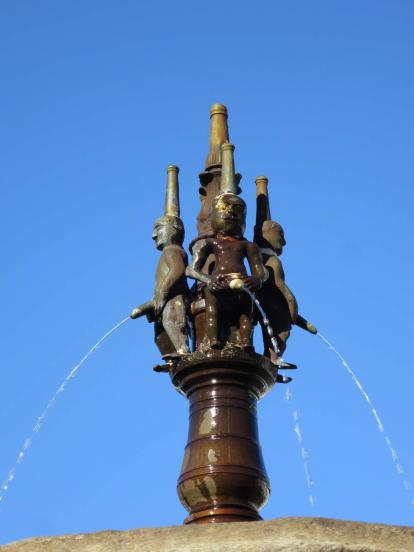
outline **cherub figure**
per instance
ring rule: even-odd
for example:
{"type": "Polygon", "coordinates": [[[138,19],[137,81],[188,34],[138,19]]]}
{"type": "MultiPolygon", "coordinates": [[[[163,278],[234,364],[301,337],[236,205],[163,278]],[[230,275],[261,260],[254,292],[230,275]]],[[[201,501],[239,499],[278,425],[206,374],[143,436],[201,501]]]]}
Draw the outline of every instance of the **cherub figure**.
{"type": "MultiPolygon", "coordinates": [[[[285,282],[285,276],[282,264],[279,258],[286,243],[283,229],[280,224],[270,219],[270,212],[267,187],[268,180],[265,176],[256,178],[257,214],[254,240],[259,245],[265,267],[269,273],[269,277],[262,287],[257,293],[257,297],[267,315],[277,341],[280,357],[286,349],[286,343],[293,323],[312,333],[316,333],[317,329],[313,325],[298,314],[298,306],[296,298],[285,282]]],[[[277,356],[273,349],[270,338],[263,323],[260,318],[265,349],[264,354],[270,358],[273,362],[277,362],[277,356]]]]}
{"type": "Polygon", "coordinates": [[[192,263],[187,269],[188,276],[206,284],[204,292],[205,299],[206,335],[208,346],[219,349],[227,339],[233,344],[246,349],[252,348],[253,315],[253,304],[251,298],[242,290],[235,290],[229,285],[233,280],[241,279],[246,287],[253,291],[258,290],[267,276],[258,246],[242,237],[245,229],[246,203],[232,191],[235,185],[233,156],[234,146],[227,143],[222,146],[222,156],[223,168],[221,185],[222,191],[213,201],[211,222],[214,236],[199,240],[194,246],[192,263]],[[202,268],[210,254],[214,255],[214,267],[211,274],[202,273],[202,268]],[[252,275],[247,273],[244,263],[246,258],[252,275]]]}
{"type": "Polygon", "coordinates": [[[168,358],[189,353],[187,319],[187,307],[189,295],[189,290],[185,273],[187,265],[187,255],[182,246],[184,238],[184,225],[179,216],[178,173],[179,169],[175,166],[168,166],[167,171],[168,176],[165,209],[165,214],[156,220],[152,236],[158,250],[162,251],[156,271],[156,283],[153,300],[138,307],[132,312],[131,317],[136,319],[146,313],[150,321],[154,321],[155,340],[163,358],[168,358]]]}

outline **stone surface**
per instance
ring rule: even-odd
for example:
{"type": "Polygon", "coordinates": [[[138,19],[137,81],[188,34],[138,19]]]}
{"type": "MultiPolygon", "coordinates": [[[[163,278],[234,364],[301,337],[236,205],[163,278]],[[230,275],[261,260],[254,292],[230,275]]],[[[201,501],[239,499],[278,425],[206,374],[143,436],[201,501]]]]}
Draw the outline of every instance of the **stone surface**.
{"type": "Polygon", "coordinates": [[[126,531],[104,531],[92,534],[69,535],[56,537],[40,537],[0,546],[2,552],[153,552],[297,552],[414,552],[414,528],[344,521],[322,518],[284,518],[269,521],[242,523],[232,523],[137,529],[126,531]]]}

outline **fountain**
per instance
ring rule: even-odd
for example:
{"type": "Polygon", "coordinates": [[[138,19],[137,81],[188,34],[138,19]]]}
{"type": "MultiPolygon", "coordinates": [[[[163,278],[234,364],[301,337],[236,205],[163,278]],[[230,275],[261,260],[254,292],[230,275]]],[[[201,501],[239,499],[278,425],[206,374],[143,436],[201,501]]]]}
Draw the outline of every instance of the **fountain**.
{"type": "MultiPolygon", "coordinates": [[[[292,327],[297,326],[319,337],[338,357],[369,406],[406,491],[412,488],[378,414],[361,383],[345,359],[315,327],[299,313],[296,298],[287,285],[280,257],[286,244],[283,228],[271,218],[267,177],[259,176],[256,180],[256,219],[253,242],[244,237],[247,206],[240,196],[240,174],[235,172],[234,147],[229,141],[226,106],[214,104],[211,109],[210,145],[204,171],[199,174],[201,207],[197,219],[198,236],[190,243],[191,263],[183,246],[184,224],[180,217],[178,166],[168,165],[164,213],[155,223],[152,238],[161,253],[156,271],[154,296],[139,306],[102,336],[65,378],[38,418],[0,489],[0,503],[4,498],[18,466],[23,460],[35,434],[41,429],[50,410],[84,363],[105,340],[129,320],[145,316],[154,325],[155,341],[163,361],[154,367],[155,372],[168,373],[174,388],[189,400],[189,432],[177,488],[180,500],[188,513],[185,524],[261,520],[260,511],[269,498],[270,488],[258,436],[257,401],[276,384],[288,384],[291,378],[279,372],[297,368],[283,358],[292,327]],[[264,349],[262,355],[254,350],[252,333],[257,324],[261,325],[264,349]],[[190,289],[187,278],[195,280],[190,289]]],[[[299,410],[293,405],[293,421],[304,469],[310,505],[315,508],[314,482],[310,471],[308,451],[305,447],[299,410]]],[[[292,404],[292,392],[289,384],[284,397],[292,404]]]]}
{"type": "MultiPolygon", "coordinates": [[[[204,171],[200,175],[200,190],[201,207],[198,217],[198,235],[189,245],[193,260],[189,263],[183,247],[184,226],[180,218],[178,167],[168,166],[164,215],[155,222],[153,237],[161,254],[156,272],[154,297],[133,310],[130,317],[138,318],[144,315],[154,324],[155,340],[164,362],[153,368],[158,372],[168,373],[175,388],[190,401],[190,414],[188,440],[178,481],[178,495],[188,514],[185,523],[216,523],[232,521],[252,521],[261,519],[259,512],[268,499],[270,488],[259,443],[256,412],[258,400],[276,384],[289,382],[292,378],[279,374],[280,370],[297,368],[282,358],[293,323],[315,334],[314,326],[298,314],[297,300],[286,284],[280,257],[285,242],[283,230],[279,224],[271,220],[266,177],[258,177],[256,182],[257,210],[254,242],[244,238],[247,205],[240,196],[241,175],[235,172],[234,147],[229,141],[226,106],[215,104],[211,109],[210,146],[204,171]],[[252,338],[254,326],[258,321],[262,325],[264,348],[263,355],[254,350],[252,338]],[[190,290],[187,284],[187,276],[195,281],[190,290]]],[[[309,472],[305,449],[300,442],[305,471],[309,472]]],[[[297,411],[294,427],[300,427],[297,411]]]]}

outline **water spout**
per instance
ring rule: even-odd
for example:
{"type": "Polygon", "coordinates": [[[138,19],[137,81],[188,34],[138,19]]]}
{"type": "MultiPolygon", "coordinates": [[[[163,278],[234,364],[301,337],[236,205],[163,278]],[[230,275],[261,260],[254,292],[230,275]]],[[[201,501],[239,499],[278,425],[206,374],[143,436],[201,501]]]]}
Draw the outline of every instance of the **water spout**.
{"type": "Polygon", "coordinates": [[[261,316],[267,332],[271,340],[272,347],[277,357],[276,365],[281,366],[285,360],[280,356],[280,350],[279,350],[276,338],[274,337],[274,333],[266,314],[261,305],[255,294],[243,284],[242,280],[238,279],[234,279],[229,286],[234,289],[241,289],[247,293],[251,298],[257,307],[259,311],[261,316]]]}
{"type": "MultiPolygon", "coordinates": [[[[412,491],[412,484],[406,476],[405,471],[398,459],[398,455],[396,449],[393,447],[389,438],[385,431],[384,425],[378,413],[371,400],[355,373],[342,355],[337,350],[323,335],[318,332],[317,335],[321,340],[337,357],[341,362],[341,363],[348,373],[368,405],[374,418],[378,430],[383,436],[388,450],[390,454],[396,471],[399,477],[401,478],[403,487],[407,491],[412,491]]],[[[411,496],[411,505],[414,506],[414,500],[411,496]]]]}
{"type": "Polygon", "coordinates": [[[102,336],[82,358],[79,362],[70,372],[49,401],[43,411],[37,419],[32,429],[30,436],[26,438],[12,468],[9,471],[5,479],[0,487],[0,503],[3,501],[11,483],[15,477],[15,472],[17,468],[23,461],[27,451],[31,446],[34,435],[40,431],[50,410],[55,403],[57,398],[65,389],[70,380],[74,378],[81,367],[85,362],[98,348],[107,338],[130,319],[130,315],[118,323],[102,336]]]}
{"type": "MultiPolygon", "coordinates": [[[[294,431],[297,437],[305,474],[306,483],[309,493],[308,497],[311,507],[315,509],[316,503],[315,496],[313,492],[314,480],[311,474],[309,464],[309,453],[304,444],[303,432],[298,409],[294,407],[293,409],[294,431]]],[[[278,347],[276,338],[274,337],[274,333],[266,314],[259,301],[254,293],[246,287],[240,279],[235,279],[230,284],[231,289],[241,289],[249,295],[257,307],[259,311],[268,334],[271,340],[272,346],[277,358],[276,364],[279,366],[283,365],[284,361],[280,355],[280,351],[278,347]]],[[[290,402],[293,396],[292,391],[288,385],[285,396],[286,402],[290,402]]],[[[291,381],[287,379],[286,382],[291,381]]]]}
{"type": "MultiPolygon", "coordinates": [[[[313,509],[316,507],[316,499],[313,490],[315,483],[310,471],[309,460],[309,453],[304,444],[304,439],[302,426],[299,412],[297,408],[292,405],[293,410],[294,432],[296,435],[300,450],[300,454],[302,459],[306,483],[308,490],[308,499],[310,504],[313,509]]],[[[286,390],[285,397],[286,402],[291,402],[293,399],[293,395],[289,385],[286,390]]]]}

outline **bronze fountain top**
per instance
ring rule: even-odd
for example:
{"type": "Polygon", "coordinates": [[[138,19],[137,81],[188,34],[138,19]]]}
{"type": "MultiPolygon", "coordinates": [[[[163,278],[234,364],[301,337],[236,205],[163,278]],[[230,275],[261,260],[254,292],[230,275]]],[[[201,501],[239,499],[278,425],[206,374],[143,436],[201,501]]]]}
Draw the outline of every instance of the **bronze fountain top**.
{"type": "Polygon", "coordinates": [[[279,370],[296,368],[282,359],[292,326],[296,325],[316,334],[314,326],[299,315],[297,301],[285,282],[283,267],[279,258],[286,243],[282,226],[271,220],[267,176],[259,176],[256,180],[256,219],[253,242],[244,237],[247,206],[239,194],[241,175],[235,172],[234,147],[229,140],[227,107],[215,103],[210,110],[210,144],[204,171],[199,174],[201,207],[197,219],[198,236],[190,243],[191,264],[183,247],[184,225],[180,217],[178,166],[168,165],[164,213],[155,223],[152,237],[161,253],[158,264],[153,298],[131,312],[131,319],[145,315],[154,324],[155,340],[164,362],[154,367],[154,371],[169,372],[173,385],[190,400],[190,428],[178,488],[180,500],[189,513],[185,523],[199,523],[258,520],[261,507],[266,503],[270,490],[258,439],[256,411],[256,401],[276,383],[291,380],[279,374],[279,370]],[[256,324],[261,326],[264,348],[263,355],[254,351],[253,334],[256,324]],[[190,289],[187,278],[195,280],[190,289]]]}

